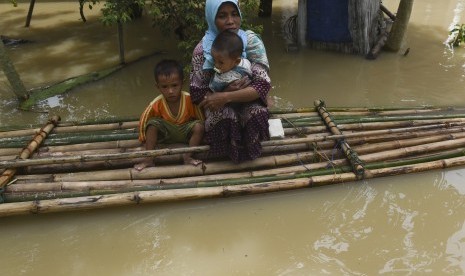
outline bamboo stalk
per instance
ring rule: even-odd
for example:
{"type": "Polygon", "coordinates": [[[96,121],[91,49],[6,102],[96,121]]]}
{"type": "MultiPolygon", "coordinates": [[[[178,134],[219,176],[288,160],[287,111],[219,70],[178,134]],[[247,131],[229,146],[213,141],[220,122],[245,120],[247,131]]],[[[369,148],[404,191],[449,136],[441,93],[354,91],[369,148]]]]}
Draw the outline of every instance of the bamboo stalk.
{"type": "MultiPolygon", "coordinates": [[[[463,138],[465,135],[464,133],[459,133],[455,135],[438,135],[426,137],[415,138],[372,144],[357,146],[355,148],[359,154],[365,154],[374,153],[391,149],[419,145],[432,142],[452,139],[463,138]]],[[[119,167],[121,168],[127,165],[126,167],[131,166],[135,163],[134,162],[130,163],[130,162],[125,163],[109,164],[107,160],[106,162],[102,162],[101,168],[112,168],[119,167]]],[[[322,154],[330,155],[330,151],[323,151],[320,149],[326,149],[331,148],[335,144],[321,144],[322,143],[318,144],[319,152],[317,153],[322,154]]],[[[303,144],[299,150],[312,150],[313,146],[308,144],[303,144]]],[[[74,164],[64,168],[68,168],[67,172],[68,171],[77,171],[80,167],[76,167],[74,164]]],[[[49,167],[44,167],[42,172],[49,172],[53,170],[49,167]]],[[[176,160],[178,163],[181,161],[181,157],[182,156],[178,155],[176,160]]],[[[264,148],[264,150],[268,150],[276,154],[278,151],[275,150],[274,152],[268,148],[264,148]]],[[[313,167],[312,164],[310,169],[315,169],[318,167],[313,167]]],[[[329,165],[328,163],[325,163],[325,167],[329,165]]],[[[294,170],[298,170],[298,168],[291,168],[294,170]]],[[[91,166],[83,168],[93,168],[91,166]]],[[[81,163],[77,165],[83,166],[81,163]]],[[[284,172],[289,174],[289,171],[284,172]]],[[[21,183],[21,179],[20,181],[17,183],[21,183]]],[[[31,171],[28,170],[30,174],[31,171]]]]}
{"type": "MultiPolygon", "coordinates": [[[[156,156],[179,154],[190,152],[196,153],[208,151],[209,146],[202,146],[198,147],[194,147],[173,149],[165,149],[149,151],[144,151],[124,152],[108,154],[95,154],[87,155],[83,154],[79,155],[43,158],[39,158],[24,160],[10,160],[0,161],[0,168],[17,167],[51,164],[58,164],[74,162],[81,162],[104,161],[122,159],[127,159],[149,157],[158,157],[156,156]]],[[[298,138],[279,140],[266,141],[262,142],[262,147],[268,147],[304,143],[308,143],[321,142],[329,140],[338,140],[347,138],[362,137],[366,137],[373,134],[377,135],[391,133],[405,133],[406,129],[399,129],[395,130],[369,131],[366,132],[342,134],[342,133],[331,135],[328,134],[309,136],[302,138],[298,138]]],[[[416,130],[429,129],[430,126],[426,127],[420,127],[412,128],[409,130],[416,130]]],[[[430,127],[440,127],[445,125],[438,125],[430,127]]]]}
{"type": "MultiPolygon", "coordinates": [[[[107,169],[113,169],[133,167],[133,165],[144,161],[138,157],[133,159],[110,160],[89,162],[71,163],[64,163],[49,165],[40,165],[27,167],[24,173],[32,174],[43,173],[61,173],[73,171],[83,171],[107,169]]],[[[310,144],[303,144],[289,145],[265,147],[262,150],[262,156],[272,155],[274,154],[304,151],[312,149],[310,144]]],[[[182,164],[182,154],[174,154],[172,155],[159,156],[154,158],[154,162],[157,166],[161,165],[178,164],[182,164]]],[[[198,153],[195,158],[202,160],[207,163],[216,161],[214,159],[210,158],[207,153],[198,153]]],[[[334,146],[334,142],[323,142],[319,144],[319,148],[330,148],[334,146]]]]}
{"type": "Polygon", "coordinates": [[[365,163],[378,161],[383,160],[387,160],[404,157],[413,156],[426,153],[428,152],[432,152],[465,146],[465,138],[460,138],[460,139],[444,141],[414,146],[397,149],[381,152],[368,154],[360,156],[360,159],[365,163]]]}
{"type": "Polygon", "coordinates": [[[83,149],[90,149],[88,150],[97,149],[122,148],[133,148],[142,146],[142,143],[135,139],[131,140],[119,140],[103,142],[85,143],[67,145],[55,146],[51,146],[41,147],[39,150],[39,154],[47,152],[65,152],[80,151],[83,149]]]}
{"type": "MultiPolygon", "coordinates": [[[[349,144],[356,143],[362,144],[383,142],[395,140],[411,139],[412,138],[428,137],[432,136],[450,134],[464,132],[465,128],[461,127],[453,127],[449,128],[445,128],[430,130],[409,131],[393,133],[388,133],[380,135],[372,135],[368,134],[367,136],[351,138],[346,139],[349,144]]],[[[369,133],[372,131],[368,131],[365,133],[369,133]]]]}
{"type": "MultiPolygon", "coordinates": [[[[54,175],[54,181],[75,181],[108,180],[137,179],[180,177],[209,174],[247,170],[268,167],[277,167],[300,162],[305,163],[310,162],[317,156],[317,152],[305,152],[307,153],[281,155],[264,157],[251,161],[237,164],[227,161],[217,162],[208,164],[203,167],[197,167],[186,165],[156,167],[152,168],[147,168],[140,172],[130,169],[89,172],[84,172],[68,174],[58,174],[54,175]]],[[[465,146],[465,138],[461,138],[456,140],[437,142],[424,145],[413,146],[379,152],[371,153],[359,156],[360,160],[366,164],[370,162],[376,162],[408,156],[412,156],[425,153],[465,146]]],[[[328,156],[329,151],[320,151],[328,156]]]]}
{"type": "MultiPolygon", "coordinates": [[[[338,118],[362,116],[367,116],[371,117],[378,116],[388,116],[411,115],[425,114],[432,113],[445,112],[445,111],[449,112],[454,111],[449,108],[445,109],[441,108],[434,108],[432,109],[414,109],[382,111],[332,111],[331,113],[334,118],[338,118]]],[[[271,114],[270,118],[298,118],[315,117],[319,117],[318,112],[315,111],[311,112],[286,113],[271,114]]]]}
{"type": "MultiPolygon", "coordinates": [[[[57,116],[53,116],[49,121],[21,152],[19,155],[19,159],[25,159],[29,157],[40,145],[55,126],[55,125],[61,118],[57,116]]],[[[0,189],[4,187],[12,178],[16,172],[16,168],[10,168],[5,170],[0,177],[0,189]]]]}
{"type": "MultiPolygon", "coordinates": [[[[393,129],[371,130],[354,133],[344,133],[344,136],[337,136],[326,133],[321,133],[322,137],[328,137],[324,140],[335,140],[340,138],[344,138],[348,139],[361,137],[366,138],[374,136],[381,136],[386,137],[389,135],[399,134],[406,135],[410,133],[410,135],[415,135],[414,133],[421,134],[421,131],[433,129],[440,129],[436,131],[443,133],[449,132],[465,131],[465,128],[455,128],[446,124],[439,124],[435,125],[431,125],[393,129]]],[[[140,147],[142,144],[137,140],[118,140],[116,141],[102,142],[55,146],[51,146],[41,147],[38,152],[40,156],[45,152],[68,152],[81,151],[84,149],[100,149],[123,148],[131,148],[140,147]]],[[[263,147],[270,146],[275,146],[271,142],[267,145],[268,142],[264,142],[263,147]]],[[[309,142],[317,142],[322,140],[307,141],[309,142]]],[[[17,149],[18,153],[21,149],[17,149]]],[[[323,130],[326,130],[325,126],[323,130]]]]}
{"type": "Polygon", "coordinates": [[[21,151],[21,148],[0,148],[0,156],[18,155],[21,151]]]}
{"type": "MultiPolygon", "coordinates": [[[[105,181],[101,181],[42,183],[37,183],[37,185],[13,184],[8,186],[5,192],[5,197],[9,202],[14,201],[25,200],[29,197],[40,199],[50,198],[50,192],[54,193],[58,196],[67,197],[73,196],[78,192],[98,194],[119,193],[140,190],[151,190],[192,188],[246,184],[301,178],[305,178],[320,175],[328,175],[338,173],[342,173],[350,171],[350,167],[346,166],[332,168],[328,169],[320,164],[310,164],[311,168],[305,168],[305,170],[301,170],[304,166],[297,167],[296,169],[292,167],[288,169],[288,173],[277,173],[274,169],[270,170],[268,169],[257,172],[242,172],[223,174],[199,176],[170,179],[165,179],[105,181]]],[[[461,148],[437,154],[416,157],[412,159],[405,160],[373,163],[365,165],[367,169],[375,169],[391,167],[396,167],[453,158],[465,155],[465,149],[461,148]]]]}
{"type": "MultiPolygon", "coordinates": [[[[448,112],[465,110],[463,107],[454,107],[450,106],[446,107],[428,106],[419,106],[415,107],[373,107],[369,108],[365,107],[326,107],[328,111],[335,114],[338,113],[358,113],[362,112],[370,114],[389,114],[392,112],[399,112],[403,114],[428,112],[435,111],[441,112],[442,111],[448,112]]],[[[76,126],[91,125],[118,124],[122,122],[129,122],[134,124],[138,122],[139,118],[134,116],[129,117],[122,117],[104,118],[82,121],[63,121],[58,123],[57,126],[59,128],[71,126],[72,127],[76,126]]],[[[272,116],[277,115],[299,113],[313,113],[316,115],[314,107],[305,107],[303,108],[271,108],[270,113],[272,116]]],[[[0,133],[16,130],[35,128],[37,132],[40,129],[41,125],[37,124],[24,124],[26,125],[6,126],[0,126],[0,133]]]]}
{"type": "MultiPolygon", "coordinates": [[[[60,134],[61,133],[78,133],[94,131],[113,130],[120,130],[138,128],[138,121],[132,122],[117,122],[104,124],[88,125],[72,125],[68,126],[65,124],[58,124],[56,128],[52,133],[60,134]]],[[[14,137],[27,136],[34,135],[40,128],[27,128],[29,129],[24,129],[8,131],[0,132],[0,138],[7,138],[14,137]]]]}
{"type": "MultiPolygon", "coordinates": [[[[363,175],[364,171],[363,163],[360,160],[356,152],[352,150],[348,143],[343,139],[337,139],[338,143],[341,147],[345,156],[350,162],[354,172],[358,175],[363,175]]],[[[325,107],[324,102],[317,100],[314,104],[318,111],[321,117],[332,134],[337,135],[342,135],[342,133],[332,119],[330,115],[327,111],[325,107]]]]}
{"type": "MultiPolygon", "coordinates": [[[[348,130],[361,129],[368,130],[373,129],[416,126],[441,123],[453,125],[465,124],[465,120],[458,118],[460,119],[450,119],[414,121],[379,123],[369,123],[347,124],[346,125],[342,124],[338,126],[341,130],[348,130]]],[[[47,139],[46,146],[63,145],[81,143],[94,143],[107,140],[109,141],[113,140],[117,141],[122,139],[126,140],[131,139],[137,139],[137,133],[121,133],[123,134],[101,135],[92,135],[85,138],[73,137],[69,137],[57,139],[53,138],[51,139],[47,139]]],[[[315,133],[322,132],[327,129],[323,126],[314,126],[309,128],[300,126],[308,126],[308,123],[296,123],[288,126],[294,127],[291,129],[285,129],[286,135],[290,135],[302,133],[315,133]]],[[[19,142],[15,144],[9,143],[2,143],[0,147],[20,147],[24,142],[19,142]]]]}
{"type": "Polygon", "coordinates": [[[127,169],[107,170],[91,172],[83,172],[48,175],[56,181],[111,180],[134,179],[147,179],[160,178],[179,177],[212,174],[229,171],[233,172],[237,171],[241,171],[259,168],[283,166],[289,164],[300,162],[306,163],[312,161],[315,156],[315,152],[305,152],[307,153],[281,155],[275,156],[270,156],[259,158],[253,161],[248,161],[237,164],[230,161],[223,161],[206,164],[197,167],[189,165],[178,165],[158,167],[153,167],[147,168],[142,171],[138,171],[131,168],[127,169]]]}
{"type": "MultiPolygon", "coordinates": [[[[363,107],[327,107],[328,112],[356,112],[360,111],[377,112],[391,111],[414,110],[425,110],[432,109],[451,110],[455,110],[455,107],[445,107],[423,106],[417,107],[369,107],[371,108],[363,107]]],[[[303,108],[274,108],[270,109],[270,113],[274,114],[287,113],[296,113],[309,112],[313,112],[316,110],[312,107],[305,107],[303,108]]]]}
{"type": "Polygon", "coordinates": [[[439,135],[424,137],[408,139],[392,141],[373,144],[364,145],[358,146],[354,146],[353,148],[358,154],[362,154],[368,152],[373,152],[380,148],[388,148],[392,149],[408,147],[418,145],[422,145],[429,144],[446,140],[454,140],[462,138],[465,138],[465,133],[458,133],[456,134],[447,134],[439,135]]]}
{"type": "MultiPolygon", "coordinates": [[[[425,120],[448,119],[462,119],[461,122],[465,118],[465,114],[432,114],[428,115],[422,115],[400,116],[373,116],[351,117],[337,117],[331,116],[336,120],[337,120],[339,124],[347,124],[356,123],[363,122],[361,123],[372,122],[378,122],[401,121],[418,121],[425,120]]],[[[312,122],[311,118],[309,121],[312,122]]]]}
{"type": "MultiPolygon", "coordinates": [[[[361,131],[378,130],[382,130],[398,128],[404,128],[424,126],[427,127],[428,125],[461,126],[465,124],[465,122],[456,121],[456,119],[452,119],[450,120],[437,120],[415,121],[409,121],[387,122],[366,123],[346,124],[341,124],[337,127],[342,131],[354,131],[356,130],[361,131]]],[[[285,128],[284,131],[286,136],[293,135],[299,135],[313,133],[320,133],[326,131],[326,126],[313,126],[309,127],[304,124],[297,124],[291,128],[285,128]]]]}
{"type": "MultiPolygon", "coordinates": [[[[26,202],[10,203],[5,203],[0,205],[0,217],[17,215],[45,213],[68,211],[87,210],[108,207],[131,205],[145,203],[158,203],[162,202],[175,201],[246,195],[280,191],[310,187],[314,187],[357,180],[357,176],[353,173],[344,173],[342,174],[317,176],[284,181],[274,181],[263,183],[259,183],[229,186],[164,190],[134,192],[119,194],[100,195],[83,197],[61,199],[39,200],[26,202]]],[[[465,165],[465,157],[451,158],[453,159],[435,161],[419,164],[398,167],[378,169],[367,171],[365,177],[370,178],[401,174],[421,172],[436,169],[442,169],[452,167],[465,165]]]]}
{"type": "MultiPolygon", "coordinates": [[[[52,133],[77,133],[90,131],[109,130],[117,130],[134,128],[138,128],[138,118],[133,117],[129,118],[110,118],[95,120],[91,120],[83,122],[59,122],[52,133]]],[[[445,111],[450,112],[456,110],[464,110],[460,108],[446,107],[438,107],[398,108],[393,107],[389,108],[336,108],[327,107],[328,111],[332,112],[335,117],[340,116],[368,116],[366,115],[375,116],[411,114],[419,114],[445,111]]],[[[21,126],[16,126],[0,127],[0,138],[34,135],[40,129],[40,125],[23,125],[21,126]]],[[[271,110],[272,117],[279,118],[288,118],[306,116],[318,117],[318,113],[312,108],[299,108],[297,109],[287,109],[271,110]]]]}
{"type": "MultiPolygon", "coordinates": [[[[86,143],[97,142],[123,140],[137,139],[138,135],[137,133],[121,133],[119,134],[99,134],[83,136],[72,136],[68,137],[52,138],[44,143],[46,146],[51,145],[63,145],[81,143],[86,143]]],[[[17,147],[23,143],[21,140],[20,141],[2,142],[1,147],[17,147]]]]}

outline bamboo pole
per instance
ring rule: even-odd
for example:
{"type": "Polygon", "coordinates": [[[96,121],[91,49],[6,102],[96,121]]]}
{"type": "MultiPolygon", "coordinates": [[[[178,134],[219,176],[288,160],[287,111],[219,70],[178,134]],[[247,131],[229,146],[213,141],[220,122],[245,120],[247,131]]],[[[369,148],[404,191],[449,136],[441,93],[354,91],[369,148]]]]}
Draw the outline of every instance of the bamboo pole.
{"type": "MultiPolygon", "coordinates": [[[[436,112],[451,112],[457,110],[452,108],[433,108],[431,109],[413,109],[397,110],[375,111],[362,110],[360,111],[331,111],[331,113],[335,118],[345,116],[386,116],[403,115],[424,114],[436,112]]],[[[311,117],[319,117],[318,112],[314,111],[310,111],[308,112],[284,113],[271,113],[271,118],[288,118],[311,117]]]]}
{"type": "MultiPolygon", "coordinates": [[[[49,173],[59,173],[72,172],[107,169],[115,169],[133,167],[134,165],[143,161],[141,158],[135,158],[133,159],[109,160],[99,161],[72,163],[64,163],[49,165],[28,166],[23,172],[24,173],[32,174],[49,173]]],[[[292,152],[297,152],[309,150],[312,150],[311,145],[307,144],[298,144],[294,145],[289,145],[266,147],[262,149],[262,156],[273,155],[292,152]]],[[[178,164],[182,164],[182,154],[175,154],[171,155],[167,155],[155,157],[154,162],[156,166],[178,164]]],[[[198,153],[195,158],[202,160],[206,163],[217,161],[220,158],[210,158],[207,153],[198,153]]],[[[323,142],[319,144],[319,148],[331,148],[335,144],[332,142],[323,142]]]]}
{"type": "MultiPolygon", "coordinates": [[[[405,121],[411,124],[417,124],[422,125],[434,123],[444,123],[448,122],[453,123],[458,123],[456,122],[465,123],[465,114],[450,114],[448,115],[441,115],[419,116],[404,116],[402,117],[398,116],[370,117],[366,117],[336,118],[332,115],[331,117],[333,121],[337,121],[339,125],[344,125],[364,123],[371,123],[374,125],[384,123],[399,123],[405,121]]],[[[295,118],[291,119],[284,119],[282,123],[284,128],[296,127],[321,126],[321,122],[314,118],[295,118]]]]}
{"type": "MultiPolygon", "coordinates": [[[[234,185],[245,184],[310,177],[320,175],[327,175],[348,172],[351,168],[347,166],[340,166],[328,169],[326,165],[316,164],[311,164],[304,170],[300,170],[305,166],[300,166],[295,169],[290,167],[287,173],[283,173],[274,169],[268,169],[255,172],[242,172],[168,179],[132,180],[126,181],[122,180],[118,181],[95,181],[39,183],[33,185],[17,184],[9,185],[5,193],[5,198],[8,202],[17,201],[24,201],[32,199],[48,199],[52,197],[70,197],[75,196],[78,192],[82,193],[95,194],[121,193],[133,191],[169,189],[178,189],[234,185]]],[[[420,156],[410,159],[397,161],[379,162],[365,165],[367,169],[374,169],[403,166],[453,158],[465,155],[465,148],[460,148],[437,154],[420,156]]]]}
{"type": "MultiPolygon", "coordinates": [[[[46,141],[45,146],[57,145],[63,145],[81,143],[87,143],[108,141],[127,140],[133,139],[137,139],[138,135],[137,133],[112,133],[108,134],[97,134],[83,135],[83,134],[75,136],[61,137],[52,137],[46,141]]],[[[13,147],[17,147],[23,143],[25,139],[20,139],[19,141],[3,142],[0,146],[1,147],[9,148],[13,147]]]]}
{"type": "Polygon", "coordinates": [[[352,147],[359,155],[368,152],[373,152],[380,148],[387,148],[394,149],[408,147],[418,145],[424,145],[442,141],[447,140],[456,140],[461,138],[465,138],[465,133],[460,133],[456,134],[447,134],[431,136],[401,140],[391,141],[365,145],[358,146],[352,147]]]}
{"type": "MultiPolygon", "coordinates": [[[[306,163],[310,162],[316,157],[319,152],[304,152],[306,153],[280,155],[276,156],[261,157],[255,160],[236,164],[228,161],[216,162],[208,164],[203,167],[197,167],[186,165],[181,165],[147,168],[139,172],[132,169],[126,169],[103,171],[87,172],[83,172],[68,174],[59,174],[53,175],[55,181],[76,181],[138,179],[163,178],[168,178],[181,177],[229,172],[249,170],[260,168],[284,166],[298,162],[306,163]]],[[[432,143],[424,145],[411,146],[393,150],[388,148],[386,151],[371,153],[359,156],[361,162],[367,163],[398,158],[443,150],[465,146],[465,137],[459,139],[432,143]]],[[[331,151],[321,151],[322,154],[329,155],[331,151]]],[[[333,163],[325,163],[326,167],[333,163]]]]}
{"type": "MultiPolygon", "coordinates": [[[[348,143],[343,139],[337,139],[338,143],[341,147],[345,156],[350,162],[354,172],[358,175],[363,175],[364,171],[363,163],[361,161],[358,157],[356,152],[352,150],[348,143]]],[[[321,117],[332,134],[337,135],[343,135],[337,126],[333,121],[330,114],[326,111],[325,105],[323,101],[317,100],[314,104],[321,117]]]]}
{"type": "MultiPolygon", "coordinates": [[[[45,139],[50,132],[55,126],[55,125],[61,118],[57,116],[53,116],[45,126],[36,135],[30,142],[22,151],[18,157],[23,160],[29,157],[45,139]]],[[[0,177],[0,189],[2,189],[12,178],[16,172],[16,168],[11,168],[13,169],[8,169],[4,171],[0,177]]]]}
{"type": "MultiPolygon", "coordinates": [[[[433,125],[437,125],[442,124],[450,126],[460,126],[465,124],[465,121],[458,119],[444,120],[410,121],[381,122],[371,123],[363,123],[341,124],[337,127],[342,131],[356,131],[381,130],[397,128],[406,128],[411,127],[433,125]]],[[[284,131],[286,136],[293,135],[299,135],[313,133],[318,133],[323,132],[327,129],[326,126],[312,126],[310,127],[304,124],[297,124],[291,128],[285,128],[284,131]]]]}
{"type": "MultiPolygon", "coordinates": [[[[412,135],[415,133],[421,134],[421,131],[436,129],[441,132],[453,132],[465,130],[465,128],[455,127],[451,124],[438,124],[434,125],[430,125],[414,127],[410,127],[394,129],[371,130],[352,133],[345,132],[343,136],[331,135],[330,133],[326,133],[326,128],[324,133],[316,134],[326,138],[322,140],[314,139],[316,140],[307,142],[315,142],[327,140],[333,140],[341,138],[351,139],[354,138],[366,138],[374,136],[383,136],[399,134],[405,135],[409,133],[412,135]]],[[[57,146],[51,146],[41,147],[39,150],[39,155],[48,152],[75,152],[81,151],[84,149],[100,149],[123,148],[133,148],[140,147],[142,144],[137,140],[116,140],[118,141],[99,142],[57,146]]],[[[272,146],[272,142],[265,141],[262,145],[263,147],[272,146]]],[[[21,149],[17,149],[18,153],[21,149]]]]}
{"type": "MultiPolygon", "coordinates": [[[[54,129],[52,133],[77,133],[95,131],[111,130],[115,130],[134,129],[138,127],[138,121],[132,121],[126,122],[118,122],[101,124],[83,125],[74,125],[60,124],[54,129]]],[[[21,129],[17,130],[7,131],[0,132],[0,138],[4,138],[25,136],[32,135],[37,132],[40,128],[28,128],[26,129],[21,129]]]]}
{"type": "Polygon", "coordinates": [[[360,156],[361,160],[366,163],[371,162],[383,160],[390,160],[403,157],[413,156],[430,152],[434,152],[438,151],[451,149],[465,146],[465,138],[460,138],[460,139],[444,141],[414,146],[401,148],[382,152],[372,153],[360,156]]]}
{"type": "MultiPolygon", "coordinates": [[[[364,154],[383,150],[416,145],[451,139],[456,139],[464,136],[465,134],[461,133],[454,134],[454,132],[464,132],[463,128],[453,129],[442,129],[435,131],[412,132],[408,133],[386,135],[370,137],[370,136],[347,140],[359,154],[364,154]]],[[[41,173],[79,171],[118,168],[131,167],[136,163],[142,161],[137,159],[132,160],[111,160],[69,164],[63,163],[52,165],[40,165],[32,167],[28,167],[26,173],[41,173]]],[[[330,141],[314,143],[307,142],[293,145],[267,145],[263,147],[262,156],[288,152],[300,152],[310,150],[314,150],[316,146],[319,150],[334,148],[334,142],[330,141]]],[[[171,156],[162,156],[156,157],[154,161],[157,165],[181,163],[182,159],[181,154],[175,154],[171,156]]],[[[208,162],[209,158],[203,155],[197,155],[197,158],[208,162]]],[[[94,153],[94,150],[90,151],[82,151],[78,154],[85,154],[94,153]]],[[[60,152],[58,156],[77,154],[72,153],[60,152]]],[[[107,153],[112,151],[119,152],[119,149],[104,149],[107,153]]],[[[318,137],[312,138],[316,141],[318,137]]],[[[97,150],[99,152],[104,150],[97,150]]]]}
{"type": "MultiPolygon", "coordinates": [[[[196,147],[169,149],[170,148],[148,151],[123,152],[107,154],[99,154],[64,156],[44,158],[39,158],[24,160],[10,160],[0,161],[0,168],[13,167],[20,167],[41,165],[54,164],[58,164],[74,162],[81,162],[104,161],[122,159],[128,159],[148,157],[155,157],[165,155],[181,154],[187,152],[198,153],[208,151],[209,146],[200,146],[196,147]]],[[[358,133],[354,133],[342,134],[339,130],[339,134],[330,135],[326,134],[307,136],[303,138],[297,138],[266,141],[262,142],[262,147],[269,147],[294,144],[322,142],[330,140],[338,140],[357,137],[366,137],[375,134],[377,135],[397,133],[405,133],[408,129],[399,129],[393,130],[370,131],[358,133]]],[[[411,131],[416,130],[420,130],[447,126],[445,125],[435,125],[431,126],[425,126],[410,128],[411,131]]],[[[119,146],[116,142],[115,146],[119,146]]],[[[87,148],[87,144],[83,147],[87,148]]],[[[137,142],[132,144],[137,145],[137,142]]]]}
{"type": "MultiPolygon", "coordinates": [[[[39,200],[26,202],[10,203],[5,203],[0,205],[0,217],[29,214],[50,213],[54,212],[87,210],[100,208],[133,205],[137,205],[143,203],[156,203],[187,200],[248,195],[320,186],[357,180],[358,176],[353,173],[341,173],[343,174],[317,176],[306,178],[302,178],[284,181],[274,181],[263,183],[259,183],[229,186],[164,190],[147,191],[118,194],[100,195],[61,199],[39,200]]],[[[402,174],[421,172],[436,169],[441,169],[465,165],[465,157],[458,157],[445,160],[441,160],[424,163],[398,167],[378,169],[371,170],[365,174],[365,178],[370,178],[402,174]]]]}
{"type": "MultiPolygon", "coordinates": [[[[424,119],[420,120],[421,116],[415,117],[408,117],[400,118],[401,121],[362,123],[363,120],[367,121],[371,118],[363,119],[339,120],[339,121],[344,123],[339,125],[340,130],[352,129],[358,129],[362,127],[366,129],[371,129],[391,127],[402,127],[442,123],[457,124],[465,124],[465,118],[455,118],[461,115],[451,115],[446,116],[440,115],[425,117],[424,119]],[[425,118],[438,118],[440,119],[426,120],[425,118]],[[406,120],[408,119],[418,119],[416,120],[406,120]],[[445,118],[450,116],[450,119],[445,118]],[[354,124],[353,122],[359,122],[354,124]]],[[[104,141],[119,140],[123,139],[125,140],[136,139],[137,137],[136,128],[130,129],[123,129],[118,133],[112,133],[108,134],[108,132],[96,133],[77,133],[72,136],[63,136],[67,133],[61,133],[61,135],[53,134],[47,140],[46,146],[47,146],[82,143],[88,143],[104,141]]],[[[298,132],[307,133],[315,133],[324,131],[326,128],[312,118],[313,122],[306,122],[305,120],[301,119],[295,122],[286,119],[283,123],[284,127],[290,127],[293,129],[285,129],[286,134],[291,135],[298,132]],[[304,127],[313,126],[309,128],[304,127]]],[[[26,138],[21,137],[11,140],[8,139],[3,141],[0,146],[4,148],[18,147],[24,143],[25,139],[26,138]]],[[[392,120],[397,119],[396,117],[383,117],[378,120],[392,120]]]]}
{"type": "MultiPolygon", "coordinates": [[[[359,154],[367,154],[374,153],[376,157],[371,157],[373,161],[378,161],[386,159],[380,156],[386,155],[386,153],[393,149],[404,148],[403,150],[412,151],[413,147],[418,145],[422,146],[426,143],[431,143],[436,141],[456,139],[465,137],[465,133],[457,133],[459,134],[445,135],[439,135],[422,138],[416,138],[373,144],[357,146],[356,148],[359,154]]],[[[342,164],[336,160],[331,160],[331,162],[324,163],[323,166],[316,164],[303,164],[302,168],[314,170],[329,166],[340,165],[342,164]]],[[[320,150],[330,146],[322,147],[319,144],[318,151],[314,152],[313,159],[317,155],[329,156],[332,152],[329,150],[320,150]]],[[[284,173],[288,174],[293,172],[302,171],[298,166],[274,172],[276,173],[284,173]]],[[[457,143],[450,145],[446,145],[443,149],[447,150],[452,147],[456,147],[457,143]]],[[[169,176],[165,175],[164,177],[182,177],[181,173],[169,176]]],[[[22,183],[22,176],[18,176],[18,183],[22,183]]],[[[50,175],[48,181],[52,180],[54,176],[50,175]]],[[[270,166],[274,166],[274,163],[268,162],[270,166]]],[[[275,158],[282,159],[280,156],[274,156],[275,158]]],[[[44,172],[51,170],[44,168],[44,172]]],[[[299,159],[295,158],[294,160],[296,163],[299,159]]],[[[228,169],[226,166],[222,173],[228,169]]],[[[154,175],[154,177],[162,177],[159,175],[154,175]]],[[[432,145],[437,147],[437,143],[432,145]]],[[[363,155],[359,158],[364,159],[363,155]]],[[[165,166],[160,169],[164,170],[165,166]]],[[[288,162],[292,162],[288,158],[288,162]]],[[[73,169],[77,172],[77,168],[73,169]]],[[[117,178],[113,179],[117,181],[117,178]]]]}
{"type": "MultiPolygon", "coordinates": [[[[406,108],[396,107],[355,108],[327,107],[325,108],[335,116],[379,116],[413,114],[419,114],[435,112],[445,112],[462,111],[465,109],[458,107],[410,107],[406,108]]],[[[107,118],[95,120],[91,120],[80,122],[71,121],[65,122],[59,122],[52,133],[82,132],[91,131],[125,129],[138,127],[138,118],[132,117],[127,118],[107,118]]],[[[32,135],[41,129],[39,125],[30,125],[25,125],[0,127],[0,138],[32,135]]],[[[305,116],[314,117],[320,116],[313,108],[297,108],[295,109],[274,109],[270,110],[272,118],[288,118],[305,116]]]]}
{"type": "Polygon", "coordinates": [[[82,149],[86,149],[90,150],[99,149],[121,148],[123,149],[141,147],[143,144],[136,139],[130,140],[120,140],[101,142],[89,143],[73,144],[69,145],[53,146],[47,146],[39,148],[39,154],[45,153],[49,153],[68,152],[82,151],[82,149]]]}

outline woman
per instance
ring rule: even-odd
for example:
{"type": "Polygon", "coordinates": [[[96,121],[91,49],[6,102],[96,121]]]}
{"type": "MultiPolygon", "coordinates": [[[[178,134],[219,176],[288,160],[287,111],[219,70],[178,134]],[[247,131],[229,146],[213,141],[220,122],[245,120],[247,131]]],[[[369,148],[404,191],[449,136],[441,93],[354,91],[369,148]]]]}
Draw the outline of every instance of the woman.
{"type": "Polygon", "coordinates": [[[268,75],[269,67],[264,45],[258,35],[251,31],[244,31],[240,29],[241,21],[241,16],[237,0],[206,0],[206,18],[208,25],[208,29],[205,35],[194,50],[192,60],[192,70],[190,78],[190,92],[194,103],[199,104],[205,111],[205,138],[210,147],[210,156],[228,156],[232,161],[237,162],[255,159],[261,155],[261,141],[269,139],[268,124],[269,114],[267,108],[266,99],[271,87],[270,79],[268,75]],[[244,46],[243,57],[248,59],[252,64],[252,79],[245,78],[234,82],[226,88],[227,93],[214,92],[209,89],[209,83],[214,74],[213,67],[213,59],[211,55],[211,45],[217,34],[223,31],[232,31],[237,33],[243,41],[244,46]]]}

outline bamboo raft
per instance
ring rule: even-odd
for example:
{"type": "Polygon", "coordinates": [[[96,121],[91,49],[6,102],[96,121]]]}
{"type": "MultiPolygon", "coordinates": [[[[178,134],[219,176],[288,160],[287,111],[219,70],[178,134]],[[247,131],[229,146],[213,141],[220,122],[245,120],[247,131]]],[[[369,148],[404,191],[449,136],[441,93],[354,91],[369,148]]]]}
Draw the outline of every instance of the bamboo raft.
{"type": "Polygon", "coordinates": [[[54,117],[44,126],[0,127],[0,217],[77,210],[83,210],[116,206],[256,194],[334,184],[385,176],[397,175],[465,165],[465,108],[440,107],[396,108],[327,108],[322,101],[316,101],[313,108],[271,110],[271,117],[282,121],[285,133],[285,138],[262,142],[263,155],[258,159],[237,164],[226,160],[210,158],[208,154],[209,145],[193,147],[167,145],[151,151],[145,151],[138,140],[137,118],[131,118],[79,123],[71,122],[60,122],[60,117],[54,117]],[[201,166],[182,165],[182,153],[192,152],[205,163],[201,166]],[[132,167],[146,157],[153,157],[157,166],[138,171],[132,167]]]}

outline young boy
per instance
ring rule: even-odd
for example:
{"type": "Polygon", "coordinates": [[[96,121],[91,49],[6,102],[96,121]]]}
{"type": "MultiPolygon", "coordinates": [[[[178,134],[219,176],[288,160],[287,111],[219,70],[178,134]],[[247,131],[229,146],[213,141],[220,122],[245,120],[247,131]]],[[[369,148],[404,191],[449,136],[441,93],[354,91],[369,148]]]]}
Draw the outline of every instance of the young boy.
{"type": "Polygon", "coordinates": [[[223,31],[216,37],[212,44],[211,53],[214,60],[214,65],[215,75],[211,80],[209,86],[212,91],[217,92],[222,92],[233,81],[241,79],[245,76],[252,78],[251,63],[246,59],[242,57],[243,47],[243,42],[239,35],[231,31],[223,31]]]}
{"type": "MultiPolygon", "coordinates": [[[[203,116],[199,108],[192,103],[189,93],[182,91],[183,77],[183,70],[180,64],[173,60],[162,60],[154,67],[154,75],[157,87],[161,94],[152,101],[141,115],[139,123],[139,140],[145,143],[146,150],[153,150],[159,140],[165,143],[187,143],[191,146],[198,146],[203,138],[204,131],[203,120],[203,116]]],[[[192,153],[184,153],[183,158],[185,164],[199,165],[203,162],[192,158],[192,153]]],[[[148,157],[143,162],[133,166],[139,171],[149,166],[154,166],[153,158],[148,157]]]]}

